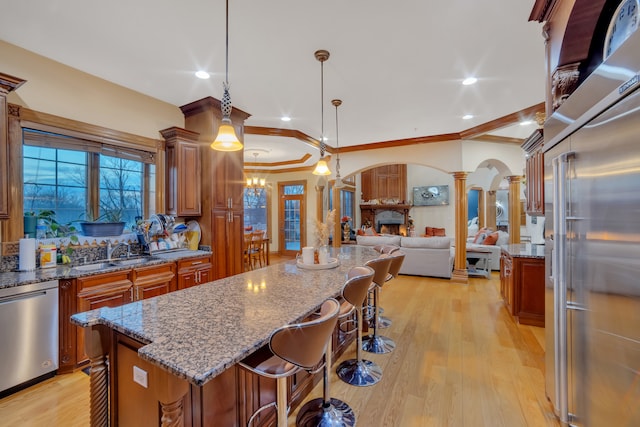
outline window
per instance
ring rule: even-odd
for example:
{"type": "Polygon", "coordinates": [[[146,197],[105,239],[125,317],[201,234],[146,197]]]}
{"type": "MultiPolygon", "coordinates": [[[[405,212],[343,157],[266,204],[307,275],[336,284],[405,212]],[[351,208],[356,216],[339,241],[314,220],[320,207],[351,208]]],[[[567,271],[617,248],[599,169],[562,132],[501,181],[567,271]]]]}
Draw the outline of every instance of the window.
{"type": "MultiPolygon", "coordinates": [[[[348,189],[340,189],[340,209],[340,217],[348,216],[352,219],[351,224],[352,227],[355,227],[355,196],[355,191],[351,189],[347,188],[348,189]]],[[[336,190],[332,187],[330,190],[329,199],[329,209],[333,209],[333,191],[336,190]]]]}
{"type": "Polygon", "coordinates": [[[244,224],[246,229],[251,230],[267,230],[267,226],[268,222],[267,217],[267,189],[262,189],[256,190],[248,188],[244,188],[244,224]]]}
{"type": "Polygon", "coordinates": [[[56,213],[56,220],[61,223],[91,219],[90,212],[96,218],[124,221],[129,227],[135,224],[137,218],[146,217],[155,212],[155,167],[152,153],[120,148],[82,139],[30,129],[24,129],[23,138],[23,146],[24,212],[37,212],[50,209],[56,213]]]}
{"type": "Polygon", "coordinates": [[[52,210],[56,212],[56,220],[61,223],[66,223],[83,218],[87,205],[87,153],[77,151],[29,146],[23,146],[24,210],[28,212],[36,212],[44,210],[52,210]]]}

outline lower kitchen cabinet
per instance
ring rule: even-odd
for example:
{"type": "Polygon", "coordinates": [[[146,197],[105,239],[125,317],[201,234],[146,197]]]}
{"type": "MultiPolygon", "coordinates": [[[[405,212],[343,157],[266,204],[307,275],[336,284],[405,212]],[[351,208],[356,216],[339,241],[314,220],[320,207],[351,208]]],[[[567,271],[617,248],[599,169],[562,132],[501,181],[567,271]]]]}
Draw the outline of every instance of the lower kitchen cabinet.
{"type": "Polygon", "coordinates": [[[210,255],[198,257],[181,259],[177,261],[177,287],[179,290],[198,285],[208,282],[212,280],[212,259],[210,255]]]}
{"type": "Polygon", "coordinates": [[[60,280],[59,289],[59,373],[68,373],[82,367],[89,362],[84,350],[84,330],[71,324],[69,319],[73,314],[103,307],[117,307],[130,302],[144,299],[172,292],[178,289],[178,269],[182,267],[187,282],[193,285],[211,281],[211,256],[206,256],[148,266],[141,266],[130,269],[60,280]]]}
{"type": "Polygon", "coordinates": [[[134,300],[140,300],[172,292],[177,289],[176,280],[176,267],[175,263],[168,263],[166,264],[134,268],[131,272],[131,279],[133,283],[133,294],[134,300]]]}
{"type": "Polygon", "coordinates": [[[500,275],[501,281],[500,286],[501,294],[509,312],[513,316],[522,324],[544,327],[545,308],[544,293],[544,257],[530,256],[520,253],[516,256],[503,248],[501,255],[501,271],[500,275]]]}

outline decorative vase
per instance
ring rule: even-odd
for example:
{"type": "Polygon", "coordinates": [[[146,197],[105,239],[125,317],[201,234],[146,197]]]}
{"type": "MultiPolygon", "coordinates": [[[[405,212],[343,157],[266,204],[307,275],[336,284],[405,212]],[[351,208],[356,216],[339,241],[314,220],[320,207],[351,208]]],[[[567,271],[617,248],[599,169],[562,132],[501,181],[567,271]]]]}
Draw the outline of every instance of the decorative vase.
{"type": "Polygon", "coordinates": [[[343,224],[343,240],[344,242],[348,242],[350,239],[350,226],[348,222],[347,222],[343,224]]]}
{"type": "Polygon", "coordinates": [[[329,255],[329,249],[328,245],[322,245],[317,249],[318,259],[318,264],[326,264],[328,263],[329,255]]]}

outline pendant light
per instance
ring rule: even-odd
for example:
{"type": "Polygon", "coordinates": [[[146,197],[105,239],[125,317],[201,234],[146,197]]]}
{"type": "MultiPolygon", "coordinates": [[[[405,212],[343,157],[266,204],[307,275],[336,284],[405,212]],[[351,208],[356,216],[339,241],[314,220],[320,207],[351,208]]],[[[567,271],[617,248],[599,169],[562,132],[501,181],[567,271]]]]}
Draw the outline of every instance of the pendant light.
{"type": "Polygon", "coordinates": [[[229,0],[226,0],[226,40],[225,44],[226,52],[226,70],[225,81],[223,84],[224,91],[221,103],[222,119],[219,128],[217,136],[211,145],[211,148],[218,151],[238,151],[243,149],[243,145],[236,135],[232,122],[230,118],[232,107],[229,91],[228,73],[229,29],[229,0]]]}
{"type": "Polygon", "coordinates": [[[338,189],[345,187],[345,185],[341,178],[340,173],[340,169],[339,146],[339,136],[338,129],[339,131],[338,112],[338,108],[342,103],[342,101],[338,99],[334,99],[330,102],[335,106],[336,118],[335,117],[336,128],[336,178],[333,187],[338,189]]]}
{"type": "Polygon", "coordinates": [[[319,50],[314,53],[315,57],[321,64],[321,127],[320,150],[320,158],[313,172],[314,175],[330,175],[331,172],[324,157],[326,147],[324,137],[325,139],[324,130],[324,85],[323,68],[324,62],[331,56],[327,50],[319,50]]]}

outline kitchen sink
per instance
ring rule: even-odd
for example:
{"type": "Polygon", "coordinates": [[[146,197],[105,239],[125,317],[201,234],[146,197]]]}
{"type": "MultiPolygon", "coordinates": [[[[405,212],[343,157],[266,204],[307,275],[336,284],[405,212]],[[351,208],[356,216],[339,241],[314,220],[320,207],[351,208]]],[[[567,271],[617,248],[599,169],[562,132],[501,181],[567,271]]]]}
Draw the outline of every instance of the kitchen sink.
{"type": "Polygon", "coordinates": [[[107,262],[99,262],[101,263],[87,264],[81,265],[73,267],[73,269],[80,271],[95,271],[109,268],[114,266],[111,263],[107,262]]]}
{"type": "Polygon", "coordinates": [[[150,261],[154,259],[153,257],[139,257],[137,258],[125,258],[121,259],[111,260],[110,263],[113,266],[133,266],[145,263],[150,261]]]}

